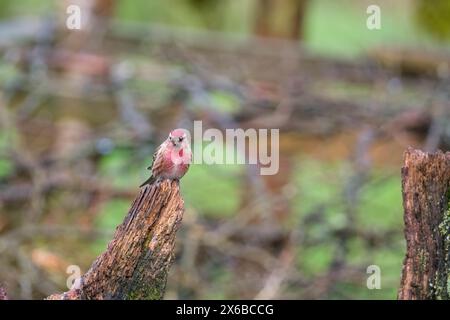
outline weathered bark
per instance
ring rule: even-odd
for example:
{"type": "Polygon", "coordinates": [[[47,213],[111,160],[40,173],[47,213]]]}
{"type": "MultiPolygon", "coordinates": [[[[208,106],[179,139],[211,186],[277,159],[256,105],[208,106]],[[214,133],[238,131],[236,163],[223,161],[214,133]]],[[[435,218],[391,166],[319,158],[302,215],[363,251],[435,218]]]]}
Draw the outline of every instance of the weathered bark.
{"type": "Polygon", "coordinates": [[[449,206],[450,170],[450,153],[445,154],[441,152],[430,154],[409,148],[405,154],[404,166],[402,170],[402,179],[405,233],[407,245],[407,250],[403,265],[401,284],[398,295],[399,299],[449,299],[450,251],[450,215],[449,206]]]}
{"type": "Polygon", "coordinates": [[[71,300],[78,299],[162,299],[164,292],[168,273],[173,260],[173,255],[176,233],[180,225],[184,210],[184,202],[180,195],[178,182],[166,180],[157,185],[156,184],[142,188],[123,222],[116,230],[115,234],[106,251],[98,257],[86,274],[84,274],[76,287],[65,293],[52,295],[46,299],[67,299],[71,300]]]}

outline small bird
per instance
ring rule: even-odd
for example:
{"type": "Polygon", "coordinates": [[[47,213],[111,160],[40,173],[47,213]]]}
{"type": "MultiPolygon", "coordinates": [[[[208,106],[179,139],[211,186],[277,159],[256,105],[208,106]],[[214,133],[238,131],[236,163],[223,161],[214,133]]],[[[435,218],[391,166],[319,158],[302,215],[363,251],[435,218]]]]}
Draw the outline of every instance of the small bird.
{"type": "Polygon", "coordinates": [[[162,179],[166,179],[179,180],[184,176],[188,169],[192,159],[192,153],[190,147],[190,143],[186,130],[178,128],[170,132],[168,137],[156,150],[153,156],[153,164],[146,169],[152,170],[151,176],[139,187],[142,187],[146,185],[162,179]]]}

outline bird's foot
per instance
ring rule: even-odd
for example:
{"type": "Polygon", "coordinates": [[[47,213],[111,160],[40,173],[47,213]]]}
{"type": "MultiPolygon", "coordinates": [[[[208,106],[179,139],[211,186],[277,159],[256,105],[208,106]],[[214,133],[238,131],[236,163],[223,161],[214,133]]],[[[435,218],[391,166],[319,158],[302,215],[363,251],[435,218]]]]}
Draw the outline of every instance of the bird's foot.
{"type": "Polygon", "coordinates": [[[158,177],[155,183],[157,187],[160,187],[160,185],[163,180],[160,176],[159,179],[158,177]]]}

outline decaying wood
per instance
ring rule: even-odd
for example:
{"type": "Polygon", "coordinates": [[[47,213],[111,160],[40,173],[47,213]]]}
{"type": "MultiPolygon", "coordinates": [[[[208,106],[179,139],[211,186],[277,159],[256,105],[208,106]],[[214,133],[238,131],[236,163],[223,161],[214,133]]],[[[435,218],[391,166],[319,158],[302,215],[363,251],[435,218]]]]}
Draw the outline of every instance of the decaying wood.
{"type": "Polygon", "coordinates": [[[162,299],[164,292],[168,273],[174,257],[174,248],[176,233],[181,223],[184,210],[184,203],[180,194],[178,182],[166,180],[158,184],[144,187],[140,191],[122,224],[117,228],[115,234],[106,251],[98,257],[89,270],[71,290],[62,294],[54,294],[47,298],[51,300],[66,299],[70,300],[85,299],[162,299]]]}
{"type": "Polygon", "coordinates": [[[401,284],[398,295],[398,299],[449,299],[450,259],[450,212],[449,208],[450,170],[450,153],[439,152],[431,154],[409,148],[405,154],[404,166],[402,170],[402,179],[405,233],[407,245],[407,250],[403,265],[401,284]]]}

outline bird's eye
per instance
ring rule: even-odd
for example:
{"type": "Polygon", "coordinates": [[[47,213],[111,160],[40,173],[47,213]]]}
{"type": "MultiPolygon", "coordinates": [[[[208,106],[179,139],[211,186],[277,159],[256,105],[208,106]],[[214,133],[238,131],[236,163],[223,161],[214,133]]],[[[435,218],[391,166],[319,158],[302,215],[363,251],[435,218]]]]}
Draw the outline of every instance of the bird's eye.
{"type": "Polygon", "coordinates": [[[179,139],[177,139],[181,142],[183,139],[183,137],[179,137],[179,139]]]}

